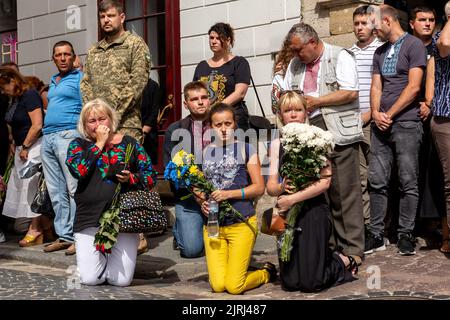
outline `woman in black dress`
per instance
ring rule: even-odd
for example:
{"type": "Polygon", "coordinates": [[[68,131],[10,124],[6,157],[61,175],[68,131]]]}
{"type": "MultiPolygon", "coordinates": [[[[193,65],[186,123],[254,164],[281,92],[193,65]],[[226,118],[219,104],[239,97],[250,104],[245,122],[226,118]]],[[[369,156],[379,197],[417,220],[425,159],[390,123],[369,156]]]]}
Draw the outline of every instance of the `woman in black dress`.
{"type": "MultiPolygon", "coordinates": [[[[270,173],[267,184],[267,193],[272,196],[278,196],[277,205],[278,213],[287,213],[291,207],[303,202],[303,206],[297,218],[293,242],[293,248],[288,262],[279,261],[282,288],[287,291],[316,292],[340,283],[352,280],[357,271],[356,261],[350,256],[346,256],[338,250],[333,252],[328,246],[332,226],[329,207],[326,202],[325,193],[330,186],[331,174],[331,166],[329,160],[321,172],[322,178],[306,188],[297,192],[292,193],[293,187],[287,179],[281,180],[279,172],[283,151],[278,138],[271,144],[271,154],[270,173]]],[[[293,122],[303,123],[307,120],[305,100],[297,92],[289,91],[281,95],[279,102],[279,117],[284,125],[293,122]]]]}

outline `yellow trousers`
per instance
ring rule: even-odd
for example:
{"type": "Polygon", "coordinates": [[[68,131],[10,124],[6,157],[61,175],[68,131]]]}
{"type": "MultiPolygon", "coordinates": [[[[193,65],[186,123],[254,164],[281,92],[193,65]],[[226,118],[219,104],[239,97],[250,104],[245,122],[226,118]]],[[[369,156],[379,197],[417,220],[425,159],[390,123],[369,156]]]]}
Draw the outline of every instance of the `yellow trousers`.
{"type": "MultiPolygon", "coordinates": [[[[219,227],[219,238],[208,238],[207,227],[204,227],[204,234],[205,252],[210,284],[214,292],[222,292],[226,291],[231,294],[239,294],[269,282],[269,274],[267,270],[248,271],[248,268],[256,238],[256,236],[246,223],[237,223],[232,225],[219,227]]],[[[257,230],[257,221],[255,215],[247,221],[257,230]]]]}

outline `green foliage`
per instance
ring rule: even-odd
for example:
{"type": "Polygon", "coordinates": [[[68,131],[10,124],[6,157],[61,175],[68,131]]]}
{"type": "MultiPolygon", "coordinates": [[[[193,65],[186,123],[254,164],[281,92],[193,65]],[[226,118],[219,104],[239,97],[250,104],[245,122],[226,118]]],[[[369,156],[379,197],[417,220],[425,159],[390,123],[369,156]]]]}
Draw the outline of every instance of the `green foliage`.
{"type": "Polygon", "coordinates": [[[290,261],[290,253],[292,249],[292,244],[295,230],[294,229],[297,218],[299,213],[300,213],[301,209],[303,203],[299,203],[291,208],[288,213],[287,218],[287,224],[285,232],[282,235],[280,240],[281,242],[280,259],[284,262],[290,261]]]}
{"type": "MultiPolygon", "coordinates": [[[[99,220],[100,225],[99,229],[95,235],[94,244],[98,250],[109,253],[114,245],[117,241],[118,236],[119,232],[120,220],[119,216],[120,208],[119,202],[121,183],[117,184],[110,208],[103,212],[99,220]]],[[[126,150],[125,161],[125,166],[129,163],[134,147],[128,143],[126,150]]]]}
{"type": "Polygon", "coordinates": [[[320,179],[320,169],[323,165],[321,160],[316,155],[313,148],[306,148],[305,146],[301,153],[286,153],[283,158],[283,163],[280,170],[281,176],[285,177],[291,180],[297,191],[301,190],[311,184],[311,181],[320,179]]]}

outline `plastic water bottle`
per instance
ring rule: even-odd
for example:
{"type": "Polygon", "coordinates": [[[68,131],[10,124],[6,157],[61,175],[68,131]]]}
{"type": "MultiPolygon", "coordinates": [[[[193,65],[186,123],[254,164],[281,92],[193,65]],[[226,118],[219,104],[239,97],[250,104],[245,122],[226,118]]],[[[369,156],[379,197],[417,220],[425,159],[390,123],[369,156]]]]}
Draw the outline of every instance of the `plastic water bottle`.
{"type": "Polygon", "coordinates": [[[207,225],[208,233],[208,237],[211,238],[217,238],[219,235],[219,220],[218,222],[219,214],[219,206],[218,204],[215,200],[211,199],[209,201],[209,207],[210,211],[209,212],[207,225]]]}

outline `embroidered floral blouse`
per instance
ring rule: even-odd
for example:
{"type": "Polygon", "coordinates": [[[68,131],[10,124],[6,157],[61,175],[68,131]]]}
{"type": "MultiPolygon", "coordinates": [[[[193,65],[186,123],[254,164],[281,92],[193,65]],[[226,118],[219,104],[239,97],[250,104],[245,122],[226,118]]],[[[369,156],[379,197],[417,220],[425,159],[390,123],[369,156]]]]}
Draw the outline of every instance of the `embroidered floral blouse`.
{"type": "Polygon", "coordinates": [[[144,149],[135,139],[129,136],[124,136],[121,142],[112,146],[113,148],[100,150],[93,142],[80,138],[74,140],[69,144],[66,163],[72,175],[78,179],[78,187],[74,197],[76,204],[76,213],[74,225],[74,232],[79,232],[84,229],[90,227],[98,227],[101,213],[110,206],[114,193],[115,188],[118,182],[116,175],[125,169],[131,171],[129,184],[122,184],[121,192],[145,188],[151,189],[155,182],[154,178],[155,174],[152,167],[151,161],[144,149]],[[127,168],[125,168],[124,162],[126,150],[128,144],[135,145],[127,168]]]}

